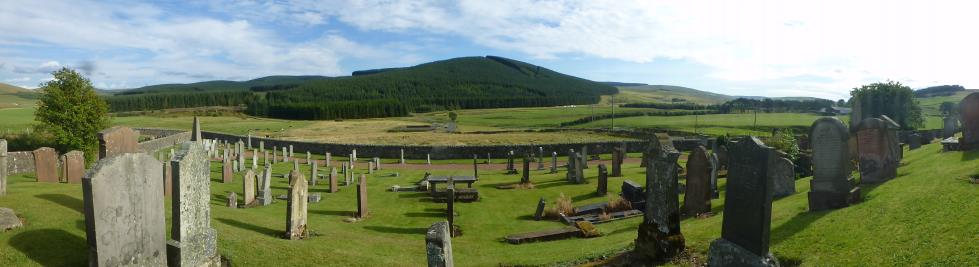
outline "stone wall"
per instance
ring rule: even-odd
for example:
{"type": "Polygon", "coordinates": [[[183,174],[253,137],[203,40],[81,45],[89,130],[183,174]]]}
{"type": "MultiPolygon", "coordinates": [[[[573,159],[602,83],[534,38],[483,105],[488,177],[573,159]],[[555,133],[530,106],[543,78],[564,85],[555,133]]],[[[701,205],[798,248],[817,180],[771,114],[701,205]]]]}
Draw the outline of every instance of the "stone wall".
{"type": "MultiPolygon", "coordinates": [[[[184,131],[175,131],[165,132],[161,131],[160,133],[171,133],[168,135],[152,135],[158,137],[155,139],[149,140],[138,144],[138,147],[141,152],[147,153],[151,153],[155,151],[173,146],[189,140],[191,139],[191,133],[184,131]]],[[[141,134],[146,134],[145,129],[139,129],[141,134]]]]}
{"type": "Polygon", "coordinates": [[[23,173],[33,173],[35,170],[34,157],[32,151],[21,151],[19,152],[9,152],[8,154],[7,171],[8,175],[11,175],[23,173]]]}

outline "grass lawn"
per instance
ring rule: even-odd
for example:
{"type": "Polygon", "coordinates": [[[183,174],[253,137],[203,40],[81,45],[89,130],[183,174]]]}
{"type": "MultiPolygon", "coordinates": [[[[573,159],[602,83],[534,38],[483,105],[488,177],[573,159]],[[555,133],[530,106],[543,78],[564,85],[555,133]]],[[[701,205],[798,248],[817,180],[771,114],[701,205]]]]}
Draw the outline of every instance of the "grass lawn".
{"type": "MultiPolygon", "coordinates": [[[[773,202],[771,249],[787,266],[901,266],[906,265],[979,266],[979,223],[979,186],[967,183],[965,178],[976,173],[979,152],[938,153],[940,146],[936,143],[907,153],[897,179],[880,185],[863,187],[865,202],[848,208],[824,212],[807,212],[808,177],[797,181],[797,194],[773,202]]],[[[309,227],[316,235],[308,240],[292,241],[279,238],[285,227],[285,201],[279,201],[270,206],[250,209],[228,209],[224,205],[228,191],[242,192],[240,174],[231,185],[220,183],[220,166],[212,162],[212,224],[218,231],[219,252],[237,266],[273,265],[278,266],[419,266],[425,264],[424,233],[429,224],[444,219],[444,204],[433,203],[424,193],[394,193],[384,191],[393,184],[407,185],[421,178],[423,171],[400,171],[400,177],[386,177],[395,171],[386,168],[368,179],[371,218],[357,223],[342,222],[356,210],[354,186],[342,187],[338,194],[328,194],[322,183],[311,190],[323,194],[323,202],[310,204],[309,227]]],[[[481,172],[481,181],[475,184],[483,198],[479,202],[457,204],[457,221],[465,235],[452,239],[455,263],[460,266],[547,265],[578,262],[628,249],[636,235],[639,217],[597,226],[605,236],[589,239],[575,239],[510,246],[500,239],[511,233],[563,227],[559,222],[529,220],[539,196],[551,202],[562,193],[572,198],[577,205],[605,201],[606,197],[593,197],[597,167],[586,170],[590,184],[574,185],[563,181],[564,173],[550,174],[534,171],[532,177],[538,188],[529,190],[496,190],[493,185],[518,181],[519,176],[493,171],[481,172]]],[[[44,265],[53,266],[84,265],[87,259],[80,185],[34,183],[32,174],[11,176],[7,197],[0,197],[0,206],[13,208],[27,222],[26,227],[0,234],[0,266],[44,265]]],[[[681,224],[689,249],[696,257],[704,257],[710,241],[719,237],[724,200],[713,200],[713,210],[719,214],[706,219],[685,219],[681,224]]],[[[642,183],[643,171],[635,164],[627,164],[623,172],[628,179],[642,183]]],[[[286,194],[286,178],[274,178],[273,195],[286,194]]],[[[623,178],[610,178],[610,195],[617,194],[623,178]]],[[[279,163],[274,166],[276,175],[284,173],[292,163],[279,163]]],[[[462,170],[433,172],[437,174],[470,174],[469,168],[462,170]]]]}
{"type": "MultiPolygon", "coordinates": [[[[690,132],[696,131],[703,134],[720,135],[727,133],[734,135],[743,135],[748,134],[770,136],[772,128],[792,128],[807,129],[814,121],[822,116],[813,114],[791,113],[757,113],[757,127],[753,127],[755,121],[754,114],[748,114],[717,114],[693,116],[650,116],[615,118],[615,127],[638,128],[652,128],[676,130],[690,132]]],[[[611,119],[607,119],[576,126],[582,128],[607,128],[612,124],[611,119]]],[[[848,116],[840,116],[841,120],[848,121],[848,116]]]]}

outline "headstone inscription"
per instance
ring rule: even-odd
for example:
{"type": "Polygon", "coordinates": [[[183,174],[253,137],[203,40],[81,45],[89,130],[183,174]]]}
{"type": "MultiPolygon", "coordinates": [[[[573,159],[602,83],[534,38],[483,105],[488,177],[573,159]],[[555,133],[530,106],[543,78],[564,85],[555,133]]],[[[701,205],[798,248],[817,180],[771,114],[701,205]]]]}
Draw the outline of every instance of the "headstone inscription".
{"type": "Polygon", "coordinates": [[[773,149],[766,146],[755,137],[743,137],[730,145],[729,171],[722,229],[722,237],[712,242],[708,252],[708,266],[780,266],[777,260],[769,251],[769,239],[774,182],[770,173],[777,155],[773,149]]]}
{"type": "Polygon", "coordinates": [[[148,154],[124,153],[101,159],[82,179],[86,232],[90,266],[167,266],[167,258],[164,207],[163,190],[162,163],[148,154]]]}
{"type": "Polygon", "coordinates": [[[808,195],[809,207],[810,211],[817,211],[831,209],[843,208],[860,201],[861,197],[861,188],[853,186],[855,182],[850,178],[851,170],[849,142],[849,132],[843,122],[834,117],[819,118],[811,125],[809,134],[812,142],[812,153],[813,177],[809,184],[811,189],[808,195]]]}

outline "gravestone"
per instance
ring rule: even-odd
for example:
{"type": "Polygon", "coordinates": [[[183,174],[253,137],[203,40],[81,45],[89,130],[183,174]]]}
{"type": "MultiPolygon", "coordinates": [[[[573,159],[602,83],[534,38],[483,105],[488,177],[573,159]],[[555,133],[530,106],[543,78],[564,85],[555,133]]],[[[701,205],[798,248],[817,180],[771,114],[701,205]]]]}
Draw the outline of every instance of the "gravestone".
{"type": "Polygon", "coordinates": [[[355,149],[353,149],[350,157],[351,161],[356,162],[358,157],[357,156],[357,150],[355,149]]]}
{"type": "Polygon", "coordinates": [[[278,158],[277,153],[278,155],[278,150],[276,147],[272,152],[272,161],[273,163],[278,162],[278,158]]]}
{"type": "Polygon", "coordinates": [[[243,182],[243,202],[244,206],[248,207],[255,201],[256,197],[255,187],[256,185],[256,175],[254,171],[250,169],[245,172],[243,182]]]}
{"type": "Polygon", "coordinates": [[[247,135],[247,149],[252,149],[252,136],[250,132],[247,135]]]}
{"type": "Polygon", "coordinates": [[[530,182],[530,162],[531,158],[529,154],[525,154],[524,158],[523,159],[522,171],[523,171],[521,179],[521,184],[529,184],[530,182]]]}
{"type": "Polygon", "coordinates": [[[913,133],[908,136],[909,145],[909,150],[914,150],[920,148],[921,144],[921,135],[917,134],[918,133],[913,133]]]}
{"type": "Polygon", "coordinates": [[[238,207],[237,202],[237,196],[236,192],[229,192],[227,199],[227,207],[234,209],[235,209],[238,207]]]}
{"type": "Polygon", "coordinates": [[[336,193],[338,190],[338,184],[337,177],[338,175],[336,167],[331,167],[331,171],[329,177],[329,192],[332,193],[336,193]]]}
{"type": "Polygon", "coordinates": [[[812,153],[813,177],[810,183],[811,190],[808,194],[809,207],[810,211],[816,211],[846,207],[859,201],[861,197],[861,191],[859,187],[854,187],[850,177],[851,167],[849,152],[849,133],[842,121],[833,117],[827,117],[816,120],[810,128],[810,137],[812,144],[812,153]]]}
{"type": "Polygon", "coordinates": [[[552,152],[551,162],[551,166],[550,173],[556,173],[558,172],[557,167],[557,152],[552,152]]]}
{"type": "Polygon", "coordinates": [[[379,157],[375,157],[373,158],[375,170],[381,170],[381,162],[379,157]]]}
{"type": "Polygon", "coordinates": [[[716,153],[711,153],[709,158],[710,168],[710,179],[711,199],[719,199],[718,180],[718,171],[720,166],[716,153]]]}
{"type": "Polygon", "coordinates": [[[303,239],[308,237],[307,226],[308,190],[308,183],[303,175],[297,170],[290,171],[290,180],[289,195],[287,207],[287,222],[286,235],[287,239],[294,240],[303,239]]]}
{"type": "Polygon", "coordinates": [[[18,218],[13,210],[9,208],[0,207],[0,233],[14,229],[19,228],[24,226],[20,218],[18,218]]]}
{"type": "Polygon", "coordinates": [[[260,182],[260,186],[258,199],[260,206],[266,206],[271,205],[272,201],[272,195],[270,186],[272,178],[272,165],[266,163],[263,173],[262,178],[260,182]]]}
{"type": "Polygon", "coordinates": [[[368,174],[373,174],[374,170],[375,166],[374,168],[374,163],[373,161],[369,161],[368,164],[368,174]]]}
{"type": "Polygon", "coordinates": [[[172,182],[173,178],[172,169],[170,161],[172,158],[163,161],[164,181],[164,193],[163,191],[164,196],[169,197],[172,195],[172,187],[173,183],[172,182]]]}
{"type": "Polygon", "coordinates": [[[970,150],[976,148],[979,143],[979,93],[971,93],[959,102],[959,116],[961,123],[962,136],[959,140],[959,145],[962,150],[970,150]]]}
{"type": "Polygon", "coordinates": [[[310,172],[311,174],[310,178],[308,181],[310,187],[315,186],[316,186],[318,179],[318,173],[317,166],[318,165],[314,164],[312,165],[311,166],[310,172]]]}
{"type": "Polygon", "coordinates": [[[478,180],[479,176],[478,171],[478,164],[477,159],[478,161],[477,155],[474,154],[473,157],[473,177],[478,180]]]}
{"type": "Polygon", "coordinates": [[[426,163],[427,165],[431,165],[431,158],[430,154],[426,154],[426,163]]]}
{"type": "Polygon", "coordinates": [[[569,182],[573,182],[578,180],[575,176],[576,170],[575,166],[576,158],[576,153],[572,150],[574,149],[569,149],[568,159],[566,164],[567,168],[566,179],[569,182]]]}
{"type": "Polygon", "coordinates": [[[514,160],[514,153],[512,150],[507,153],[507,157],[506,170],[510,172],[507,173],[512,173],[512,171],[515,171],[514,160]]]}
{"type": "Polygon", "coordinates": [[[258,168],[258,151],[254,150],[252,152],[252,161],[251,159],[252,165],[252,170],[257,170],[258,168]]]}
{"type": "Polygon", "coordinates": [[[598,164],[598,181],[597,185],[596,194],[600,196],[604,196],[607,194],[608,182],[608,174],[606,166],[603,164],[598,164]]]}
{"type": "Polygon", "coordinates": [[[611,177],[622,177],[621,166],[623,164],[625,152],[619,147],[615,147],[612,151],[612,168],[611,177]]]}
{"type": "Polygon", "coordinates": [[[875,118],[866,118],[861,121],[857,134],[857,140],[859,165],[861,177],[861,183],[879,183],[894,178],[896,175],[897,164],[893,162],[890,157],[892,150],[888,141],[888,134],[887,127],[882,120],[875,118]]]}
{"type": "Polygon", "coordinates": [[[943,119],[942,138],[945,139],[952,137],[953,137],[956,131],[956,127],[957,121],[955,117],[951,116],[950,116],[943,117],[943,119]]]}
{"type": "Polygon", "coordinates": [[[446,205],[447,203],[446,214],[447,220],[449,224],[450,236],[455,236],[456,228],[454,224],[454,218],[455,214],[454,209],[454,203],[456,195],[453,183],[450,176],[449,184],[448,182],[448,187],[446,190],[446,205]]]}
{"type": "Polygon", "coordinates": [[[587,162],[589,158],[588,151],[588,147],[586,146],[582,146],[581,155],[580,155],[583,160],[581,160],[581,165],[583,169],[585,169],[589,168],[587,162]]]}
{"type": "Polygon", "coordinates": [[[139,133],[128,127],[120,126],[115,126],[99,132],[97,135],[99,142],[99,152],[98,159],[102,159],[125,153],[134,153],[138,152],[138,141],[139,133]]]}
{"type": "Polygon", "coordinates": [[[357,213],[357,218],[365,218],[369,215],[367,199],[367,176],[362,174],[359,182],[357,186],[357,206],[358,204],[357,213]]]}
{"type": "Polygon", "coordinates": [[[264,144],[264,142],[265,141],[261,140],[259,142],[259,150],[257,151],[262,152],[266,152],[264,144]]]}
{"type": "Polygon", "coordinates": [[[796,192],[795,187],[795,167],[791,160],[779,157],[775,162],[771,172],[774,185],[774,192],[773,194],[775,198],[780,198],[794,194],[796,192]]]}
{"type": "Polygon", "coordinates": [[[194,115],[192,129],[191,141],[195,141],[200,142],[203,140],[202,138],[200,121],[198,117],[194,115]]]}
{"type": "Polygon", "coordinates": [[[426,233],[426,241],[427,261],[429,267],[450,267],[454,266],[452,254],[451,237],[451,227],[448,222],[442,221],[444,222],[437,222],[429,227],[426,233]]]}
{"type": "Polygon", "coordinates": [[[306,163],[310,165],[314,165],[313,161],[312,163],[311,153],[307,151],[306,154],[306,163]]]}
{"type": "Polygon", "coordinates": [[[575,167],[574,182],[580,184],[586,183],[583,170],[585,165],[585,158],[580,154],[576,154],[575,157],[575,167]]]}
{"type": "Polygon", "coordinates": [[[58,156],[56,151],[52,148],[47,147],[43,147],[33,151],[36,180],[37,182],[58,183],[60,182],[58,174],[58,156]]]}
{"type": "Polygon", "coordinates": [[[231,183],[233,180],[232,164],[230,160],[226,157],[223,162],[222,167],[222,182],[225,183],[231,183]]]}
{"type": "Polygon", "coordinates": [[[8,159],[7,142],[5,139],[0,139],[0,196],[6,195],[7,181],[7,168],[8,162],[7,164],[8,159]]]}
{"type": "Polygon", "coordinates": [[[716,153],[718,157],[719,166],[720,166],[719,170],[726,170],[728,165],[728,149],[726,145],[720,145],[714,153],[716,153]]]}
{"type": "Polygon", "coordinates": [[[676,163],[680,154],[673,146],[668,134],[655,134],[647,150],[646,165],[646,188],[644,212],[644,218],[638,229],[638,237],[635,242],[635,251],[640,255],[654,259],[669,259],[683,251],[685,247],[685,240],[680,229],[680,217],[676,163]]]}
{"type": "Polygon", "coordinates": [[[538,147],[538,161],[537,170],[544,170],[544,152],[543,147],[538,147]]]}
{"type": "Polygon", "coordinates": [[[706,213],[711,212],[711,205],[712,193],[710,187],[710,179],[709,160],[707,156],[707,152],[705,146],[696,146],[689,155],[686,165],[686,188],[684,196],[684,212],[689,216],[695,216],[706,213]]]}
{"type": "Polygon", "coordinates": [[[296,158],[295,157],[294,152],[295,152],[294,150],[294,146],[293,145],[289,145],[289,157],[292,159],[296,158]]]}
{"type": "MultiPolygon", "coordinates": [[[[173,175],[173,194],[176,196],[171,198],[172,210],[171,240],[167,241],[167,256],[169,266],[221,266],[220,256],[218,255],[216,242],[217,234],[210,224],[210,167],[207,154],[200,142],[190,141],[181,144],[180,149],[170,161],[173,175]]],[[[246,189],[246,203],[248,194],[246,189]]]]}
{"type": "Polygon", "coordinates": [[[282,163],[289,162],[289,158],[290,158],[286,147],[284,147],[280,150],[282,150],[281,155],[282,153],[282,163]]]}
{"type": "Polygon", "coordinates": [[[69,152],[65,154],[61,157],[62,165],[62,175],[66,181],[66,182],[76,184],[81,183],[81,179],[84,175],[85,171],[85,162],[84,155],[82,151],[75,150],[69,152]]]}
{"type": "Polygon", "coordinates": [[[330,152],[326,152],[325,155],[325,159],[324,166],[327,167],[331,167],[332,165],[331,160],[332,162],[332,156],[330,152]]]}
{"type": "Polygon", "coordinates": [[[540,198],[539,202],[538,202],[534,217],[534,220],[538,221],[542,219],[543,216],[546,203],[544,198],[540,198]]]}
{"type": "Polygon", "coordinates": [[[400,149],[399,163],[402,165],[403,165],[407,162],[405,162],[404,153],[404,149],[400,149]]]}
{"type": "Polygon", "coordinates": [[[89,266],[167,266],[167,258],[164,208],[163,189],[163,164],[149,155],[134,153],[125,153],[102,159],[82,178],[82,183],[89,266]]]}
{"type": "Polygon", "coordinates": [[[775,150],[766,146],[755,137],[744,137],[730,144],[730,160],[722,229],[722,237],[712,242],[708,252],[708,266],[780,266],[777,260],[769,251],[771,215],[774,182],[770,173],[777,158],[775,150]]]}

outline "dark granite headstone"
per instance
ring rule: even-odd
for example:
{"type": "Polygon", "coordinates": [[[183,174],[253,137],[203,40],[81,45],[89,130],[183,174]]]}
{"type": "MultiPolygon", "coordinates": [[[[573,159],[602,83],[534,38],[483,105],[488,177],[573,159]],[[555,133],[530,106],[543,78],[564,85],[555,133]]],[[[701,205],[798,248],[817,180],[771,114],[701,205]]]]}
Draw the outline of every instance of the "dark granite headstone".
{"type": "Polygon", "coordinates": [[[540,198],[539,202],[538,202],[534,217],[535,218],[533,219],[538,221],[542,219],[546,203],[544,198],[540,198]]]}
{"type": "Polygon", "coordinates": [[[455,236],[455,231],[454,218],[455,214],[454,207],[455,195],[455,191],[454,187],[450,182],[446,192],[446,205],[447,203],[446,214],[447,220],[449,224],[449,230],[450,236],[455,236]]]}
{"type": "Polygon", "coordinates": [[[769,253],[771,214],[774,182],[770,173],[777,156],[774,149],[767,147],[754,137],[743,137],[730,145],[729,171],[722,227],[722,237],[711,243],[708,254],[708,266],[778,266],[777,259],[769,253]]]}
{"type": "Polygon", "coordinates": [[[646,179],[646,197],[643,221],[638,228],[638,236],[635,242],[635,251],[640,255],[654,259],[669,259],[681,252],[685,249],[685,241],[680,229],[680,216],[678,190],[677,171],[676,167],[680,152],[674,148],[670,136],[665,134],[656,134],[654,139],[650,140],[650,145],[647,150],[646,179]]]}
{"type": "Polygon", "coordinates": [[[614,147],[612,153],[612,166],[611,177],[622,177],[621,166],[624,160],[624,155],[625,153],[622,148],[614,147]]]}
{"type": "Polygon", "coordinates": [[[684,195],[684,212],[689,216],[695,216],[701,214],[710,212],[712,195],[710,187],[710,165],[707,153],[706,148],[702,146],[698,146],[689,154],[686,166],[686,191],[684,195]]]}
{"type": "Polygon", "coordinates": [[[522,171],[522,175],[520,183],[525,184],[531,183],[530,182],[530,165],[531,157],[529,154],[525,154],[524,158],[523,159],[522,171]]]}
{"type": "Polygon", "coordinates": [[[914,133],[915,134],[910,134],[908,137],[908,144],[909,150],[914,150],[920,148],[921,144],[921,135],[914,133]]]}
{"type": "Polygon", "coordinates": [[[606,195],[608,190],[608,176],[607,167],[603,164],[598,164],[598,179],[596,193],[597,195],[602,196],[606,195]]]}

